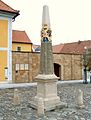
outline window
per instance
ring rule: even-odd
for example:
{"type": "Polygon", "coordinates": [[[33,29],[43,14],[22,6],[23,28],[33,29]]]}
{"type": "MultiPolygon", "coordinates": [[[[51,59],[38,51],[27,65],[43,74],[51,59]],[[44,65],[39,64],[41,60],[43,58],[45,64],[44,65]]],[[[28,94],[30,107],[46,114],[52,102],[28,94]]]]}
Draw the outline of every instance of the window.
{"type": "Polygon", "coordinates": [[[21,47],[17,47],[17,51],[21,51],[21,47]]]}
{"type": "Polygon", "coordinates": [[[20,70],[24,70],[24,64],[20,64],[20,70]]]}
{"type": "Polygon", "coordinates": [[[28,64],[25,64],[25,70],[28,70],[28,64]]]}
{"type": "Polygon", "coordinates": [[[5,79],[8,79],[8,67],[3,68],[5,69],[5,79]]]}
{"type": "Polygon", "coordinates": [[[23,70],[29,70],[29,64],[17,64],[16,63],[15,68],[16,71],[23,70]]]}
{"type": "Polygon", "coordinates": [[[16,70],[19,70],[19,64],[16,64],[16,70]]]}

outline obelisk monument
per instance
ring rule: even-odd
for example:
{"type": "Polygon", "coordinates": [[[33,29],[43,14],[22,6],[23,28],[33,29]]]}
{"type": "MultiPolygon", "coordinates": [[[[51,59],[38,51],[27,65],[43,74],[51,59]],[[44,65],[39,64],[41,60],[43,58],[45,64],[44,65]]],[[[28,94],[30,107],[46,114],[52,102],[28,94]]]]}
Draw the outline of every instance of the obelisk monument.
{"type": "Polygon", "coordinates": [[[40,62],[40,68],[38,76],[35,79],[35,80],[37,83],[37,95],[36,95],[32,104],[33,107],[38,108],[38,102],[41,97],[42,99],[44,104],[44,108],[46,112],[47,111],[57,108],[56,107],[61,105],[60,99],[57,95],[57,83],[56,83],[58,79],[58,78],[54,73],[53,57],[52,48],[52,42],[51,35],[52,37],[51,33],[52,33],[50,26],[49,10],[48,6],[44,5],[46,6],[43,6],[42,22],[41,39],[41,45],[40,62]]]}

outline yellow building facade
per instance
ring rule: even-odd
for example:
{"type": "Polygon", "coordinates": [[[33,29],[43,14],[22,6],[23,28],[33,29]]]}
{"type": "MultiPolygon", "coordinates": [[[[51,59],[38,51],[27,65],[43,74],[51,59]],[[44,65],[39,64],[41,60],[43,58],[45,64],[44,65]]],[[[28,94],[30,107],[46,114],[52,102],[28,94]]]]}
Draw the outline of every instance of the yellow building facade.
{"type": "Polygon", "coordinates": [[[20,43],[13,43],[12,46],[12,50],[15,51],[30,52],[32,52],[32,44],[20,43]]]}
{"type": "Polygon", "coordinates": [[[1,55],[0,60],[0,81],[2,81],[6,79],[7,79],[7,75],[5,75],[5,69],[6,69],[8,65],[7,66],[8,60],[8,20],[6,20],[2,19],[1,21],[0,19],[0,57],[1,55]]]}
{"type": "Polygon", "coordinates": [[[11,54],[12,46],[11,48],[12,44],[12,40],[11,37],[12,33],[12,29],[11,24],[12,22],[10,18],[2,17],[0,17],[0,82],[10,82],[12,79],[12,63],[11,65],[12,59],[12,52],[11,54]]]}
{"type": "Polygon", "coordinates": [[[13,21],[18,14],[19,16],[19,12],[6,5],[4,2],[0,1],[0,83],[5,83],[3,82],[11,83],[12,81],[12,19],[13,21]]]}
{"type": "Polygon", "coordinates": [[[28,36],[27,35],[25,31],[13,30],[12,33],[12,51],[17,51],[21,52],[19,51],[24,52],[32,52],[32,43],[28,36]]]}

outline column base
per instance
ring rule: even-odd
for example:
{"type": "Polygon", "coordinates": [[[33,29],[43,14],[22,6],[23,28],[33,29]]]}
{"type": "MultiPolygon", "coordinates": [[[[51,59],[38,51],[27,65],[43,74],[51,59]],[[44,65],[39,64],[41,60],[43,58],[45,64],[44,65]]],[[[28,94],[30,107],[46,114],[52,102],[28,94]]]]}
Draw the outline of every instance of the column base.
{"type": "Polygon", "coordinates": [[[33,101],[30,102],[30,106],[33,108],[37,109],[38,107],[38,102],[40,99],[41,98],[42,98],[44,105],[44,110],[47,111],[53,110],[57,108],[60,108],[67,107],[67,103],[62,102],[60,101],[60,97],[57,96],[57,82],[56,84],[57,80],[57,78],[54,74],[52,75],[38,75],[37,78],[37,96],[35,96],[33,101]]]}
{"type": "MultiPolygon", "coordinates": [[[[44,109],[45,111],[49,111],[57,109],[61,109],[65,107],[67,107],[67,103],[62,102],[55,98],[53,99],[54,98],[50,99],[47,99],[47,97],[44,101],[44,109]]],[[[38,99],[36,100],[35,98],[35,100],[30,102],[29,105],[31,107],[35,109],[39,108],[38,107],[38,99]]]]}

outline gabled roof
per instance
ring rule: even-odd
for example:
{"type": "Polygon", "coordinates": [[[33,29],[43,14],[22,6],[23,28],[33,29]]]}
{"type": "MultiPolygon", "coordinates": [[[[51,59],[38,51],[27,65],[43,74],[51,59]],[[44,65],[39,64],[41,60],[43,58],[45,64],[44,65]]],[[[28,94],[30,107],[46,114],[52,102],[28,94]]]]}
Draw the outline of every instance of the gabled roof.
{"type": "Polygon", "coordinates": [[[25,31],[13,30],[12,33],[12,42],[15,43],[31,43],[31,41],[25,31]]]}
{"type": "Polygon", "coordinates": [[[79,54],[83,54],[84,50],[84,47],[91,48],[91,40],[85,40],[87,41],[82,41],[74,42],[70,43],[60,44],[56,46],[53,46],[54,51],[52,52],[57,53],[66,53],[79,54]],[[55,48],[55,49],[54,50],[54,48],[55,48]]]}
{"type": "Polygon", "coordinates": [[[13,13],[17,15],[18,16],[19,15],[19,11],[15,10],[2,1],[0,0],[0,11],[9,13],[13,13]]]}

